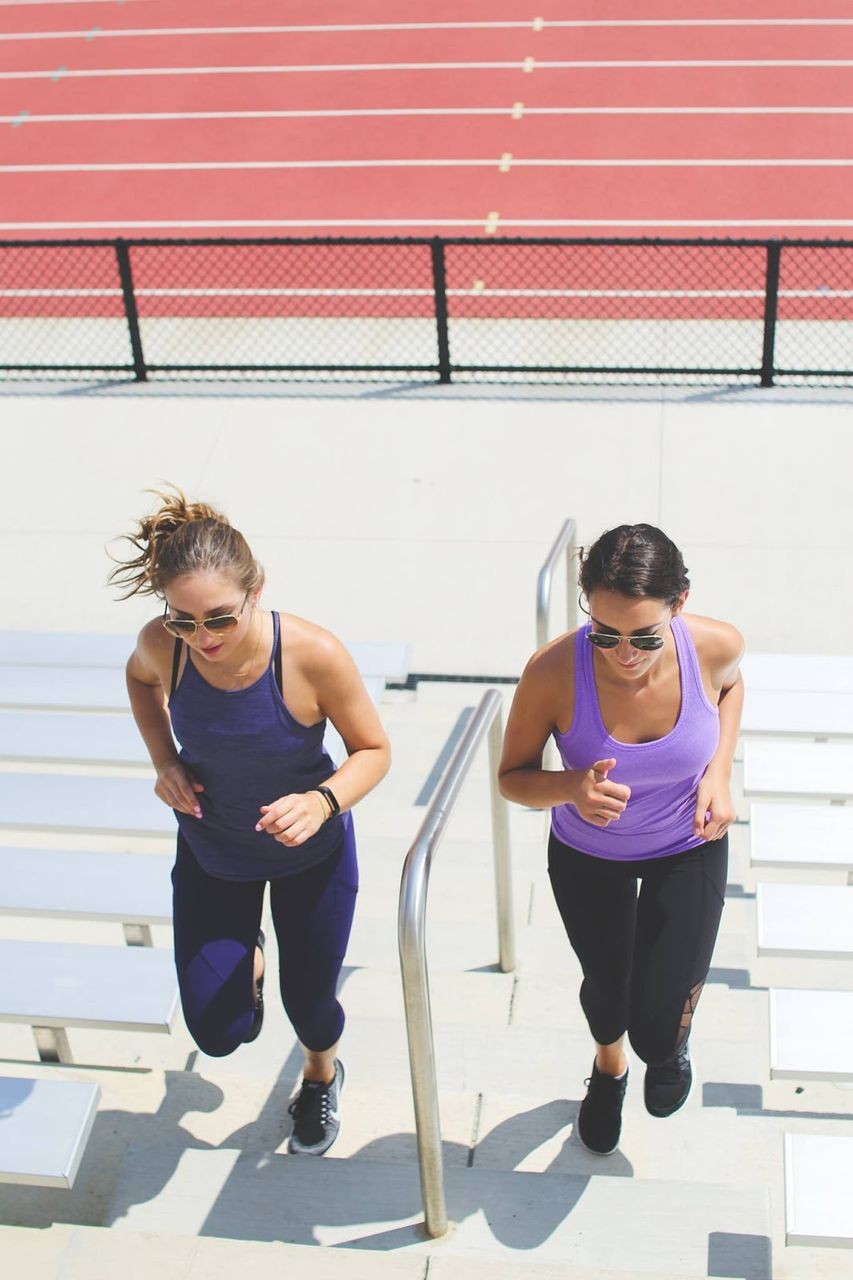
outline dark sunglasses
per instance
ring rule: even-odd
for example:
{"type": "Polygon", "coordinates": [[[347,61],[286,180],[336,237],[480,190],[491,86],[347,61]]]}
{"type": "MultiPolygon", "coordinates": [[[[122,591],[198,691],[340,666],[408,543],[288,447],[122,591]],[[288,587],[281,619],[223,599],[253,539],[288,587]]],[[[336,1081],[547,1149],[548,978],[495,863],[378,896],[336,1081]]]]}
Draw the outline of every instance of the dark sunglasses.
{"type": "Polygon", "coordinates": [[[665,643],[663,636],[652,635],[624,636],[606,633],[588,632],[587,637],[590,643],[601,649],[611,650],[617,648],[622,639],[626,639],[632,647],[643,652],[659,650],[665,643]]]}
{"type": "Polygon", "coordinates": [[[209,632],[221,634],[232,631],[238,624],[244,610],[249,593],[247,592],[238,615],[228,614],[208,618],[199,623],[192,619],[170,618],[168,614],[168,604],[166,604],[162,624],[166,631],[174,636],[182,638],[191,638],[195,636],[200,626],[209,632]]]}

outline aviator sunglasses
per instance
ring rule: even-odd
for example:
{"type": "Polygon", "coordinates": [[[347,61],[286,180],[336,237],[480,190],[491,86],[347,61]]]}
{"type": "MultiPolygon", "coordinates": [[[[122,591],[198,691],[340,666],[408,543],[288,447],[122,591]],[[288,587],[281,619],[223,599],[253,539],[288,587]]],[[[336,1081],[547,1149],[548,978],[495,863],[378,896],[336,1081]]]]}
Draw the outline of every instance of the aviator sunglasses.
{"type": "Polygon", "coordinates": [[[204,619],[200,624],[192,619],[172,618],[168,616],[168,602],[165,607],[162,624],[166,631],[175,636],[183,639],[194,638],[200,626],[211,633],[220,634],[232,631],[238,624],[246,605],[249,592],[247,592],[238,614],[226,614],[204,619]]]}
{"type": "MultiPolygon", "coordinates": [[[[646,652],[659,650],[665,643],[664,637],[656,634],[648,634],[625,636],[618,634],[591,631],[587,633],[588,641],[598,648],[609,650],[616,649],[622,640],[627,640],[630,645],[639,651],[646,652]]],[[[657,624],[655,629],[666,625],[668,618],[657,624]]]]}

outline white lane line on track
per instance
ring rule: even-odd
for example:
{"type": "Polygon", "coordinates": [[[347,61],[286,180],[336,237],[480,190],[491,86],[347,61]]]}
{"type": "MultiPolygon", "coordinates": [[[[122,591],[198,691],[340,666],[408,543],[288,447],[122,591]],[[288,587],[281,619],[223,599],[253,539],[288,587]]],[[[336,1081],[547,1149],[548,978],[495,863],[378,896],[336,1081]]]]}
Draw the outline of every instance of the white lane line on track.
{"type": "MultiPolygon", "coordinates": [[[[449,219],[443,218],[399,219],[233,219],[185,220],[133,220],[123,219],[108,221],[79,220],[67,221],[14,221],[0,222],[0,231],[61,230],[119,230],[190,229],[194,228],[217,229],[232,228],[307,229],[307,235],[317,228],[482,228],[485,219],[449,219]]],[[[628,228],[820,228],[853,228],[853,219],[791,219],[771,217],[760,219],[605,219],[592,217],[584,219],[500,219],[501,231],[510,228],[628,228]]]]}
{"type": "MultiPolygon", "coordinates": [[[[462,159],[385,159],[257,161],[152,162],[60,163],[0,165],[0,174],[113,172],[316,170],[439,168],[494,168],[509,164],[505,157],[462,159]]],[[[547,159],[511,159],[511,168],[752,168],[853,167],[853,158],[676,158],[619,158],[611,159],[589,158],[551,158],[547,159]]]]}
{"type": "MultiPolygon", "coordinates": [[[[549,29],[724,28],[844,27],[853,25],[853,18],[698,19],[544,20],[541,28],[530,21],[495,21],[388,23],[310,24],[296,25],[161,27],[99,30],[96,37],[129,38],[175,36],[201,36],[275,34],[328,34],[366,32],[449,31],[470,30],[513,30],[540,31],[549,29]]],[[[0,34],[0,41],[92,38],[91,30],[76,29],[46,32],[13,32],[0,34]]]]}
{"type": "MultiPolygon", "coordinates": [[[[764,299],[764,289],[720,290],[630,290],[572,290],[502,289],[473,287],[469,289],[447,288],[446,295],[458,297],[482,297],[587,299],[592,298],[692,299],[697,298],[743,298],[764,299]]],[[[304,288],[276,289],[184,288],[164,289],[136,288],[134,294],[151,298],[172,297],[212,298],[231,297],[251,298],[282,297],[333,297],[337,298],[368,297],[375,298],[434,297],[434,289],[316,289],[304,288]]],[[[115,298],[123,296],[121,289],[0,289],[0,299],[61,298],[115,298]]],[[[853,298],[853,290],[838,290],[827,288],[792,290],[780,289],[777,296],[794,299],[818,298],[832,300],[853,298]]]]}
{"type": "MultiPolygon", "coordinates": [[[[140,121],[261,119],[301,119],[487,116],[517,118],[514,109],[509,107],[449,108],[374,108],[352,109],[211,111],[163,112],[120,112],[84,113],[0,115],[0,124],[129,122],[140,121]]],[[[522,116],[627,116],[668,115],[683,116],[845,115],[853,114],[853,106],[814,106],[674,107],[656,106],[525,107],[522,116]]]]}
{"type": "Polygon", "coordinates": [[[762,68],[838,68],[853,67],[853,59],[792,59],[598,60],[529,60],[520,61],[359,63],[336,64],[277,64],[177,67],[131,67],[70,70],[64,67],[42,70],[0,71],[0,80],[76,79],[203,75],[315,74],[417,71],[538,70],[633,69],[762,68]]]}

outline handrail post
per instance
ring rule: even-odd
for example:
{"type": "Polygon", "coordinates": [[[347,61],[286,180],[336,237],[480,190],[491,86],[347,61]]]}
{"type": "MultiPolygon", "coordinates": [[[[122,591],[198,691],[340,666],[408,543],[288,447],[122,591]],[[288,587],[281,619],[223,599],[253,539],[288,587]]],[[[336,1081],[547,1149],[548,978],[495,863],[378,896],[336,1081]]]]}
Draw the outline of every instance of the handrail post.
{"type": "Polygon", "coordinates": [[[118,238],[115,243],[118,270],[121,284],[125,314],[128,327],[135,380],[140,381],[147,381],[147,370],[144,356],[133,282],[128,243],[124,240],[118,238]]]}
{"type": "Polygon", "coordinates": [[[451,368],[448,325],[448,314],[446,280],[446,268],[444,244],[440,237],[434,237],[431,241],[431,250],[433,277],[434,307],[437,330],[438,364],[439,382],[443,384],[451,384],[451,368]]]}
{"type": "MultiPolygon", "coordinates": [[[[576,548],[576,522],[569,517],[564,523],[538,575],[536,594],[536,646],[539,650],[548,642],[553,570],[565,551],[567,629],[571,630],[576,620],[574,573],[573,564],[576,548]]],[[[558,767],[556,750],[553,741],[549,738],[543,753],[543,764],[545,768],[558,767]]]]}
{"type": "Polygon", "coordinates": [[[536,644],[538,649],[548,642],[548,628],[550,613],[552,574],[561,554],[566,551],[567,595],[567,629],[571,630],[576,618],[574,603],[574,585],[572,563],[576,550],[576,525],[574,520],[570,518],[565,521],[538,575],[536,598],[536,644]]]}
{"type": "Polygon", "coordinates": [[[501,795],[498,782],[498,769],[502,750],[503,732],[502,716],[500,707],[490,726],[488,738],[496,900],[498,928],[499,966],[503,973],[514,971],[515,965],[514,925],[512,901],[508,806],[505,798],[501,795]]]}
{"type": "Polygon", "coordinates": [[[477,748],[488,730],[491,775],[493,832],[495,848],[496,894],[499,916],[500,967],[505,973],[514,965],[513,922],[507,808],[497,788],[497,760],[499,753],[501,695],[493,689],[486,692],[464,732],[448,764],[403,866],[398,913],[398,938],[414,1106],[425,1229],[430,1237],[445,1235],[449,1228],[444,1188],[438,1096],[425,946],[426,903],[432,858],[444,832],[477,748]]]}
{"type": "Polygon", "coordinates": [[[778,315],[778,296],[780,276],[781,252],[782,247],[779,242],[769,242],[767,248],[762,361],[760,379],[760,386],[765,387],[773,386],[775,370],[775,340],[778,315]]]}

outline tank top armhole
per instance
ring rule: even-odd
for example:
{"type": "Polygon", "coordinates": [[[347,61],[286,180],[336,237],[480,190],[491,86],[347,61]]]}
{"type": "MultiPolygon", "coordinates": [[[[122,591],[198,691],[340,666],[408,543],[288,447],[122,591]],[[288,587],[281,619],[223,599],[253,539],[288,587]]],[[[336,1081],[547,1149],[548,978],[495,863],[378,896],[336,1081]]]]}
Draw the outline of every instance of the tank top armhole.
{"type": "Polygon", "coordinates": [[[688,625],[682,618],[676,615],[673,622],[682,681],[685,677],[685,667],[689,667],[692,680],[693,689],[705,707],[717,715],[718,707],[709,700],[704,684],[697,649],[688,625]]]}
{"type": "Polygon", "coordinates": [[[179,665],[180,665],[182,642],[180,638],[176,637],[174,645],[171,678],[169,694],[169,702],[173,698],[177,685],[179,665]]]}
{"type": "Polygon", "coordinates": [[[282,626],[280,613],[276,613],[277,626],[276,629],[276,639],[274,649],[274,670],[276,683],[283,701],[282,650],[282,626]]]}

